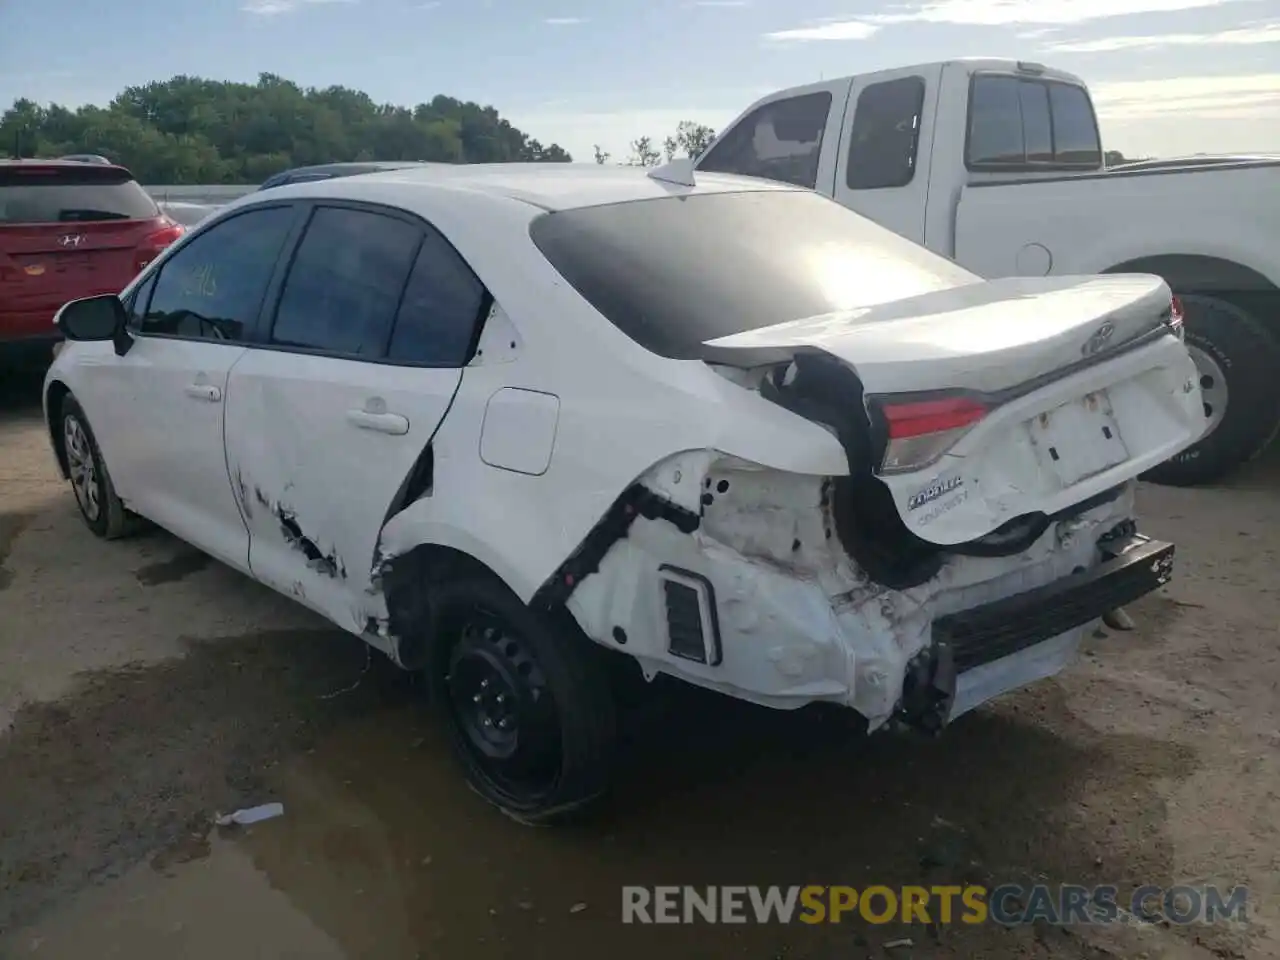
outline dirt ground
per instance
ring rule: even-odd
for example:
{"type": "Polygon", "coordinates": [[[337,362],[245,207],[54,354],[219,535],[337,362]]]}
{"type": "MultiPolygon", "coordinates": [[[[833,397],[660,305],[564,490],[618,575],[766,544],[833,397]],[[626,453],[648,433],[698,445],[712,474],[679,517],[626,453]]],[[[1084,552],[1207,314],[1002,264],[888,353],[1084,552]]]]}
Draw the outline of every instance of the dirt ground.
{"type": "Polygon", "coordinates": [[[69,489],[57,479],[30,382],[8,382],[0,421],[0,957],[365,958],[709,957],[787,958],[1280,957],[1280,577],[1280,451],[1216,490],[1142,489],[1143,529],[1180,544],[1176,580],[1132,609],[1137,631],[1097,633],[1074,669],[971,714],[931,743],[878,737],[855,743],[806,717],[780,716],[705,694],[671,691],[660,709],[628,721],[623,788],[594,824],[569,830],[525,829],[488,809],[463,786],[413,682],[313,615],[159,532],[107,545],[82,528],[69,489]],[[1249,886],[1248,925],[1066,927],[801,925],[635,927],[620,924],[622,884],[920,884],[1030,882],[1249,886]],[[270,800],[283,801],[285,816],[247,828],[212,828],[215,813],[270,800]]]}

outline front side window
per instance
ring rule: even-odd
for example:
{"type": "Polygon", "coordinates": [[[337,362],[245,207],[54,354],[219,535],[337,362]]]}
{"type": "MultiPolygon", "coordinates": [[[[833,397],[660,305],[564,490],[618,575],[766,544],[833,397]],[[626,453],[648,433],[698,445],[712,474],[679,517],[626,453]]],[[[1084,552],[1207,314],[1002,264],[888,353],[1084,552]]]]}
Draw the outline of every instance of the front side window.
{"type": "Polygon", "coordinates": [[[1087,94],[1081,87],[1065,82],[991,74],[976,75],[972,83],[966,163],[970,169],[1035,169],[1093,169],[1102,165],[1102,157],[1095,115],[1087,94]]]}
{"type": "Polygon", "coordinates": [[[822,143],[832,104],[831,94],[826,90],[768,103],[755,110],[727,132],[698,165],[701,170],[742,175],[782,181],[809,189],[815,188],[822,143]]]}
{"type": "Polygon", "coordinates": [[[856,104],[847,165],[846,182],[850,189],[877,189],[907,186],[914,176],[926,87],[923,77],[912,76],[869,85],[860,93],[856,104]]]}
{"type": "Polygon", "coordinates": [[[385,355],[399,304],[422,238],[422,230],[408,221],[362,209],[322,206],[315,211],[302,238],[282,290],[270,341],[276,344],[379,360],[385,355]]]}
{"type": "Polygon", "coordinates": [[[230,341],[242,341],[246,329],[256,321],[269,282],[290,231],[295,212],[291,205],[248,210],[215,225],[194,237],[161,265],[148,305],[138,298],[135,305],[146,310],[138,330],[141,334],[230,341]]]}

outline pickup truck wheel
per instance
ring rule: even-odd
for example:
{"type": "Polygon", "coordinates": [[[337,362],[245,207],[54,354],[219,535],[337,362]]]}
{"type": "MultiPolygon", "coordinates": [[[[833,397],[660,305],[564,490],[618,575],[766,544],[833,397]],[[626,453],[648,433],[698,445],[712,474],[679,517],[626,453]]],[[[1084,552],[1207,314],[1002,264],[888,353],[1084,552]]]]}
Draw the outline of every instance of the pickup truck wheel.
{"type": "Polygon", "coordinates": [[[448,728],[451,744],[471,787],[506,814],[525,824],[560,822],[581,813],[606,793],[615,737],[614,707],[608,679],[594,645],[571,623],[561,623],[529,609],[500,582],[482,579],[447,583],[431,588],[428,601],[432,626],[426,668],[431,697],[448,728]]]}
{"type": "Polygon", "coordinates": [[[1239,465],[1260,453],[1280,430],[1280,391],[1274,378],[1280,367],[1280,346],[1248,313],[1223,299],[1193,294],[1179,295],[1183,306],[1186,344],[1199,372],[1207,422],[1206,433],[1192,446],[1147,472],[1143,478],[1165,485],[1190,486],[1216,481],[1239,465]]]}
{"type": "Polygon", "coordinates": [[[86,525],[98,537],[109,540],[124,537],[136,531],[141,521],[126,510],[116,493],[99,447],[83,410],[74,398],[69,395],[62,402],[60,410],[60,436],[67,463],[69,477],[79,510],[86,525]]]}

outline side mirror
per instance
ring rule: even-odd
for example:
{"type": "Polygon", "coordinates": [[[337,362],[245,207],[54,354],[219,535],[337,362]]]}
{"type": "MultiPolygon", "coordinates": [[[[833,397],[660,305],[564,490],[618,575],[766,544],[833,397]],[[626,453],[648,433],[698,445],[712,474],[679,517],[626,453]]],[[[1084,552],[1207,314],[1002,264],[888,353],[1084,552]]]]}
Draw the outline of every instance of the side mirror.
{"type": "Polygon", "coordinates": [[[55,324],[67,339],[73,341],[98,341],[113,340],[118,330],[123,328],[128,319],[122,303],[117,295],[109,294],[70,301],[60,308],[55,316],[55,324]]]}

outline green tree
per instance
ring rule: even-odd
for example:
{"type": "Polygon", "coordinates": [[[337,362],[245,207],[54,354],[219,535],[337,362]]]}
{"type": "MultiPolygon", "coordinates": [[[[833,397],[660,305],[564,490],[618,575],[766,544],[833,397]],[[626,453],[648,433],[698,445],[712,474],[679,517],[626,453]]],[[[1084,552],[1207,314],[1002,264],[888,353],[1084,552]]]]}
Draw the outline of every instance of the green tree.
{"type": "Polygon", "coordinates": [[[340,86],[306,89],[276,74],[261,73],[256,83],[227,82],[185,75],[123,89],[106,107],[88,106],[72,110],[54,103],[45,107],[28,100],[17,100],[0,117],[0,150],[24,156],[54,156],[67,153],[96,152],[125,165],[144,183],[256,183],[276,172],[296,165],[353,160],[419,160],[456,163],[487,162],[569,162],[572,156],[556,143],[545,144],[515,127],[492,107],[440,95],[411,107],[375,103],[366,93],[340,86]]]}
{"type": "Polygon", "coordinates": [[[626,165],[649,167],[654,166],[661,162],[662,155],[654,146],[649,136],[643,136],[630,143],[630,155],[626,165]]]}

